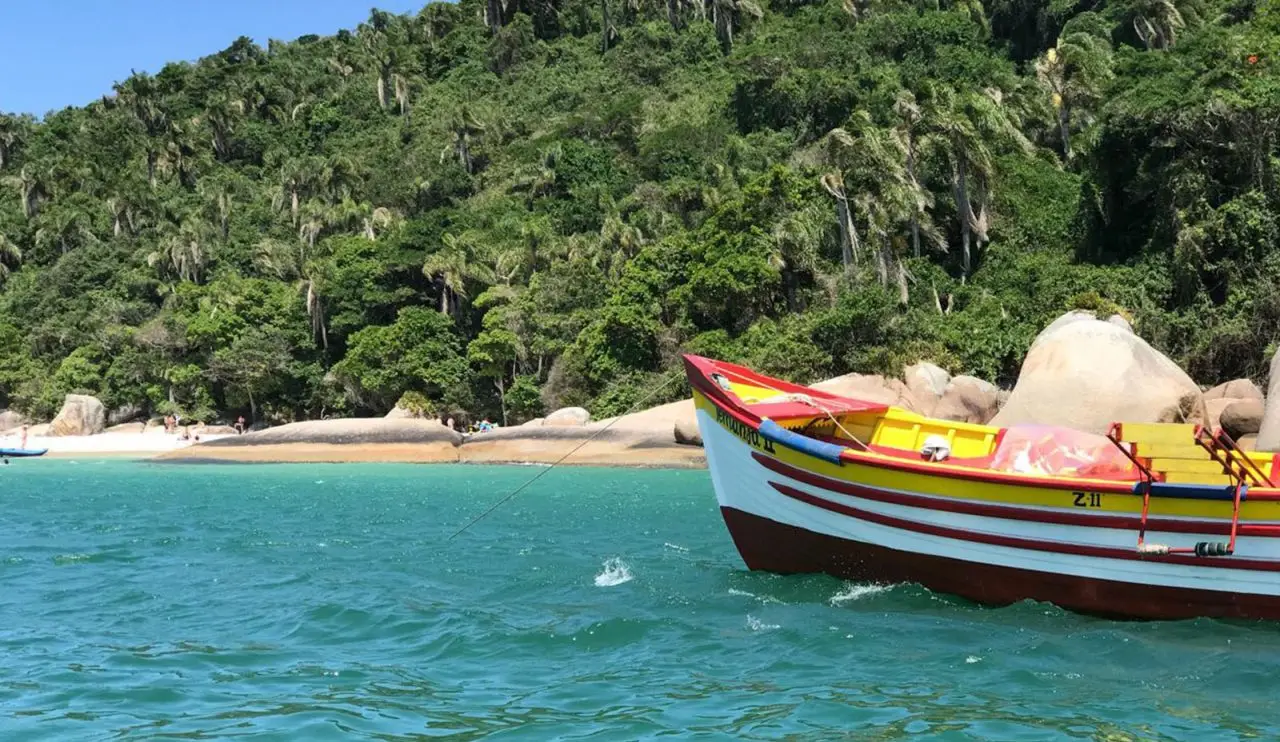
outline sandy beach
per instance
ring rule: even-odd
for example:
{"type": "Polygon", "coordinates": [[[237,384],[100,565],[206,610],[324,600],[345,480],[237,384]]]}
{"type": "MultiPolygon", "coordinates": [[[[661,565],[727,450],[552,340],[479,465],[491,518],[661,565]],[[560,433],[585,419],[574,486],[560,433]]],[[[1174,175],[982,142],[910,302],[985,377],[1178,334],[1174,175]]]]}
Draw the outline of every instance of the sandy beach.
{"type": "MultiPolygon", "coordinates": [[[[485,433],[462,435],[433,420],[397,418],[355,418],[308,421],[278,426],[242,435],[210,434],[193,425],[191,441],[153,425],[144,430],[139,422],[116,427],[96,435],[78,436],[28,435],[26,449],[47,449],[47,458],[126,457],[181,463],[350,463],[362,462],[509,464],[551,464],[563,461],[564,465],[657,468],[702,468],[707,465],[701,446],[677,444],[672,430],[677,420],[692,419],[692,401],[686,400],[620,418],[579,425],[538,425],[512,426],[485,433]]],[[[21,448],[21,437],[16,430],[0,435],[0,447],[21,448]]]]}
{"type": "MultiPolygon", "coordinates": [[[[187,448],[194,445],[194,441],[183,440],[180,435],[164,433],[160,428],[153,432],[110,432],[87,436],[28,436],[26,444],[27,449],[48,449],[45,457],[127,457],[146,458],[187,448]]],[[[0,447],[18,448],[22,443],[19,435],[0,436],[0,447]]],[[[201,435],[201,442],[227,437],[218,435],[206,436],[201,435]]]]}

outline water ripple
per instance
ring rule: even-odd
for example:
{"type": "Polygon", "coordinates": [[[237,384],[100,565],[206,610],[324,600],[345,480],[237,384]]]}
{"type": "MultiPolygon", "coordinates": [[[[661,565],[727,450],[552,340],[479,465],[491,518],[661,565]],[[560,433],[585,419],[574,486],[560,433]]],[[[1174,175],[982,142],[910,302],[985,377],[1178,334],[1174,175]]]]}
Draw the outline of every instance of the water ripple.
{"type": "Polygon", "coordinates": [[[1181,740],[1280,738],[1269,685],[1280,669],[1280,627],[1238,622],[1119,623],[1080,617],[1037,602],[990,610],[913,586],[856,585],[818,576],[780,576],[745,572],[723,527],[705,473],[557,469],[477,527],[449,543],[444,538],[491,499],[527,478],[525,469],[494,467],[331,466],[320,476],[308,466],[164,467],[114,461],[90,467],[42,461],[10,467],[0,547],[0,739],[267,739],[582,738],[830,739],[1181,740]]]}

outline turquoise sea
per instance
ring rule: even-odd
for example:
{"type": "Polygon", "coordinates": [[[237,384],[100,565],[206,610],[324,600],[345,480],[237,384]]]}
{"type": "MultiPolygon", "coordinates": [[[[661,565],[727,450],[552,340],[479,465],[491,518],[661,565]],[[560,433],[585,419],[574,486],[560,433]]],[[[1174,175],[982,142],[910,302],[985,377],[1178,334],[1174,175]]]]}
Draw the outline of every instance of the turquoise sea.
{"type": "Polygon", "coordinates": [[[1280,626],[1222,622],[1124,623],[1077,616],[1040,603],[988,609],[911,586],[859,585],[819,576],[783,577],[746,572],[723,528],[707,473],[556,468],[516,499],[453,541],[447,536],[537,471],[533,468],[393,465],[184,466],[97,460],[41,460],[0,466],[0,740],[237,739],[267,740],[644,739],[1236,740],[1280,738],[1280,626]]]}

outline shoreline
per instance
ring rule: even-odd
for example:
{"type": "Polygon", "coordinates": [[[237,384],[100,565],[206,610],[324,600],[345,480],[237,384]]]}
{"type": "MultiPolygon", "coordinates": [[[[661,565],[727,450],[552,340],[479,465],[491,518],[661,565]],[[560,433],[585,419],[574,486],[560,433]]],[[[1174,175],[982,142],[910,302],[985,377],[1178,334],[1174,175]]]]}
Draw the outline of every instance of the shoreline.
{"type": "MultiPolygon", "coordinates": [[[[706,469],[706,457],[702,446],[677,443],[675,428],[693,416],[691,399],[650,409],[630,416],[575,425],[526,425],[501,428],[488,432],[463,435],[434,420],[406,418],[342,418],[297,422],[247,433],[201,435],[201,440],[185,440],[157,429],[144,432],[117,430],[86,436],[31,436],[26,448],[48,448],[43,458],[125,458],[174,463],[416,463],[439,464],[551,465],[664,469],[706,469]]],[[[18,447],[21,442],[11,435],[0,437],[0,446],[18,447]]]]}
{"type": "Polygon", "coordinates": [[[468,442],[457,446],[447,443],[363,443],[341,444],[315,443],[267,443],[245,446],[223,446],[176,450],[145,458],[156,463],[192,464],[237,464],[308,463],[315,464],[378,463],[547,466],[555,465],[657,469],[706,469],[705,455],[700,447],[624,448],[594,441],[564,458],[573,447],[540,447],[532,449],[506,445],[499,447],[477,446],[468,442]]]}
{"type": "MultiPolygon", "coordinates": [[[[676,444],[664,437],[614,429],[588,441],[599,430],[591,426],[568,428],[507,429],[464,437],[434,427],[413,429],[401,424],[358,435],[234,435],[203,438],[200,442],[179,440],[171,436],[106,433],[91,436],[31,437],[27,447],[49,449],[39,460],[110,459],[186,464],[373,463],[504,465],[611,467],[649,469],[706,469],[705,453],[700,446],[676,444]]],[[[0,446],[18,447],[18,441],[0,440],[0,446]]]]}

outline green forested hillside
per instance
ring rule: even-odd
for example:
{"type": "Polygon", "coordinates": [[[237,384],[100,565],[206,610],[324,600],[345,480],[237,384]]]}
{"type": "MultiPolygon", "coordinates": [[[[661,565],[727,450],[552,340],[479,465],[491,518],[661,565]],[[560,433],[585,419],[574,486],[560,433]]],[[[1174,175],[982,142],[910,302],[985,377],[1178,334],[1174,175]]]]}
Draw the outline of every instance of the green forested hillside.
{"type": "Polygon", "coordinates": [[[586,404],[600,417],[623,409],[688,349],[803,380],[854,370],[894,372],[919,357],[1008,384],[1032,336],[1053,316],[1071,307],[1119,309],[1203,383],[1261,373],[1280,327],[1280,8],[1266,0],[822,0],[751,1],[469,0],[428,5],[415,17],[374,12],[358,29],[261,48],[242,38],[210,58],[128,78],[94,104],[45,117],[0,116],[0,404],[47,417],[69,391],[93,392],[109,404],[208,419],[244,412],[272,420],[384,412],[404,395],[440,410],[525,419],[552,405],[586,404]]]}

